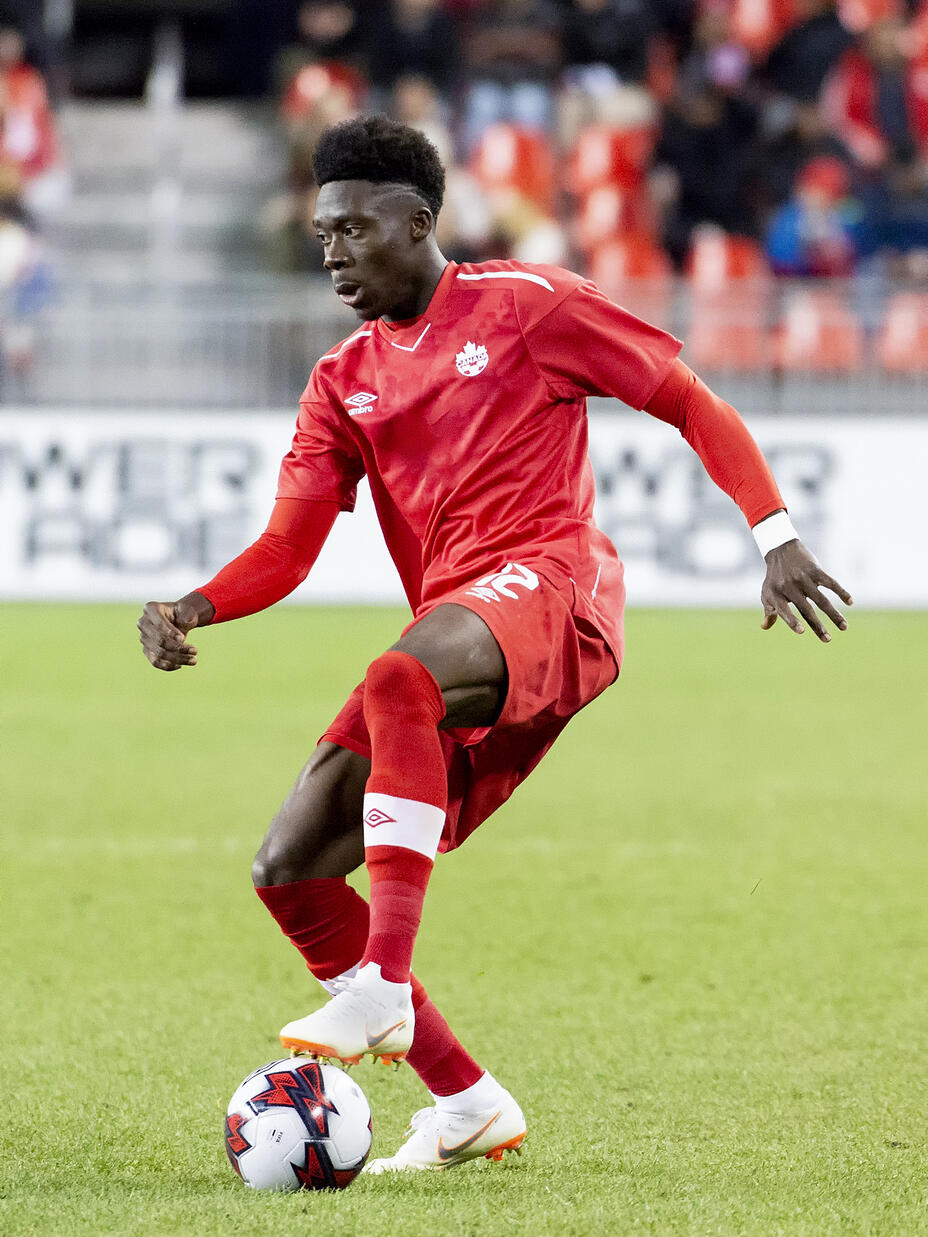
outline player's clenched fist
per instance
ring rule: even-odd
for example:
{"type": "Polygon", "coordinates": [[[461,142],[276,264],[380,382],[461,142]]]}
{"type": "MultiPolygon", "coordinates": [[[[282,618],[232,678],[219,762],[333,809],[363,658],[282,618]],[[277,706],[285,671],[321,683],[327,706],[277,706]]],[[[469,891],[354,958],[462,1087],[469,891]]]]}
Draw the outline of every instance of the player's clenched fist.
{"type": "Polygon", "coordinates": [[[208,625],[214,614],[213,605],[199,593],[193,593],[175,602],[150,602],[146,604],[137,625],[145,655],[154,667],[166,671],[172,671],[186,665],[196,665],[197,649],[186,642],[187,633],[195,627],[208,625]]]}

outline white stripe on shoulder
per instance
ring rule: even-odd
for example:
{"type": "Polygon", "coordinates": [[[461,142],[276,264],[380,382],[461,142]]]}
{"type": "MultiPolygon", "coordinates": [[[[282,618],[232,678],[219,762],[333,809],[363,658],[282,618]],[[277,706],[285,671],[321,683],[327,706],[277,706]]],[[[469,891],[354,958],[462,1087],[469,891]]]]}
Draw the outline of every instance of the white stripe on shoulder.
{"type": "Polygon", "coordinates": [[[342,343],[335,352],[323,355],[317,363],[331,359],[338,359],[346,348],[359,340],[372,335],[372,330],[368,330],[358,332],[351,336],[342,343]]]}
{"type": "Polygon", "coordinates": [[[547,289],[551,292],[555,291],[554,287],[545,278],[533,273],[520,271],[495,271],[482,273],[464,274],[457,274],[457,279],[476,281],[485,279],[500,278],[506,278],[519,279],[532,282],[547,289]]]}

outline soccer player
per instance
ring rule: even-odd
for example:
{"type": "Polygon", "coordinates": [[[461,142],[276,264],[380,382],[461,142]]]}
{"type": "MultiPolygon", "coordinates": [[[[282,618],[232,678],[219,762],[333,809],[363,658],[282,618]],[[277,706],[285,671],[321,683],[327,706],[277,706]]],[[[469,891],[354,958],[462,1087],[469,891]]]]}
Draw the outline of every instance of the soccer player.
{"type": "Polygon", "coordinates": [[[587,453],[586,396],[611,395],[676,427],[698,453],[710,475],[740,506],[766,559],[762,627],[782,621],[829,641],[819,610],[841,631],[847,622],[821,588],[852,602],[798,539],[766,463],[739,417],[678,359],[679,341],[623,311],[581,277],[558,268],[503,261],[459,265],[445,260],[434,238],[445,178],[437,153],[422,134],[378,116],[342,123],[321,136],[314,161],[319,190],[314,225],[336,293],[362,320],[357,330],[317,362],[303,396],[292,446],[281,467],[277,500],[266,532],[212,580],[175,603],[148,603],[138,624],[150,663],[166,672],[197,664],[189,631],[262,610],[291,592],[306,577],[339,511],[352,509],[358,480],[367,475],[384,535],[412,608],[413,620],[391,648],[376,658],[324,735],[269,829],[252,869],[256,892],[332,999],[282,1028],[281,1043],[292,1050],[352,1063],[366,1053],[412,1064],[433,1096],[395,1156],[372,1162],[367,1171],[440,1168],[519,1147],[526,1131],[517,1100],[467,1053],[409,968],[435,853],[455,848],[513,793],[575,714],[616,679],[622,659],[624,587],[617,551],[593,522],[593,476],[587,453]],[[363,862],[371,879],[369,906],[345,881],[363,862]]]}

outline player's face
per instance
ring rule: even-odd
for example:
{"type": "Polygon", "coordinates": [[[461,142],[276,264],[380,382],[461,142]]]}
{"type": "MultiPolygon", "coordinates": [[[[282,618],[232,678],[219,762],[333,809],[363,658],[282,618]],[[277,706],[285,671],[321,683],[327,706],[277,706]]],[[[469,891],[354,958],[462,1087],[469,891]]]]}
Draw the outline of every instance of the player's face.
{"type": "Polygon", "coordinates": [[[320,188],[313,221],[315,233],[323,246],[325,269],[330,272],[337,295],[365,322],[381,317],[400,319],[422,312],[419,303],[427,254],[420,242],[430,230],[430,217],[413,193],[397,187],[358,180],[333,181],[320,188]]]}

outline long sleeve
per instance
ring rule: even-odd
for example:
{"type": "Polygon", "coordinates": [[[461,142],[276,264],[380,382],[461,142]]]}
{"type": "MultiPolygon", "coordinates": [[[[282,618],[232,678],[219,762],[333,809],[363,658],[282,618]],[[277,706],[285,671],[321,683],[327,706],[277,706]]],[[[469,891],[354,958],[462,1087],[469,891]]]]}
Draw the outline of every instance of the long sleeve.
{"type": "Polygon", "coordinates": [[[228,621],[266,609],[289,594],[306,578],[332,527],[340,508],[340,502],[278,497],[266,529],[256,541],[228,564],[208,583],[197,589],[215,608],[213,623],[228,621]]]}
{"type": "Polygon", "coordinates": [[[673,362],[669,375],[644,408],[649,414],[674,426],[696,452],[713,481],[739,506],[751,527],[775,511],[786,508],[774,478],[759,448],[736,410],[716,395],[680,359],[673,362]]]}

